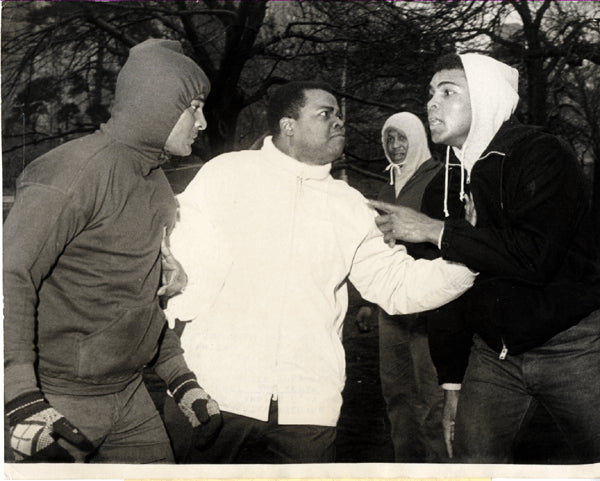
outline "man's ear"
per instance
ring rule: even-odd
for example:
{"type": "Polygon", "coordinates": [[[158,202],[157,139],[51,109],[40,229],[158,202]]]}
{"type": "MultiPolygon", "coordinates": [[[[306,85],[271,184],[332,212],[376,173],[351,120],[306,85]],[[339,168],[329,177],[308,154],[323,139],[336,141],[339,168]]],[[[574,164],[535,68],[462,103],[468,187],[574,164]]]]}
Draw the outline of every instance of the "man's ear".
{"type": "Polygon", "coordinates": [[[294,119],[287,117],[282,117],[279,122],[281,134],[287,136],[292,136],[294,131],[294,119]]]}

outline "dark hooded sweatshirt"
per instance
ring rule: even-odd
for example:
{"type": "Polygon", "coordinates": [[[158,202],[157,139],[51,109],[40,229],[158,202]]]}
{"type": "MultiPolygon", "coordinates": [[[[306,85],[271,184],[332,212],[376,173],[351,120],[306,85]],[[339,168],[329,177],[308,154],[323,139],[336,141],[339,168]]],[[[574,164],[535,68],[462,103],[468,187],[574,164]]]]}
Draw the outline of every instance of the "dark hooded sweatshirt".
{"type": "Polygon", "coordinates": [[[131,49],[129,57],[118,77],[114,104],[109,121],[93,134],[67,143],[34,160],[18,178],[15,203],[4,225],[4,303],[5,402],[40,387],[45,392],[72,394],[105,394],[122,390],[157,354],[162,362],[181,354],[178,338],[165,328],[165,320],[156,294],[161,274],[160,247],[163,231],[173,228],[176,206],[172,190],[159,164],[165,141],[181,114],[194,98],[208,90],[208,81],[199,67],[182,53],[179,42],[151,39],[131,49]]]}
{"type": "Polygon", "coordinates": [[[440,309],[438,318],[429,317],[430,350],[441,382],[461,383],[469,353],[471,338],[474,332],[502,358],[527,352],[543,345],[554,336],[576,324],[600,306],[600,282],[588,199],[575,153],[564,141],[537,127],[522,125],[512,116],[518,103],[518,71],[489,57],[473,54],[460,55],[469,89],[471,121],[468,135],[461,148],[448,149],[450,163],[459,163],[465,168],[464,187],[470,190],[476,210],[476,226],[471,225],[462,215],[451,214],[445,221],[441,250],[443,259],[463,263],[479,273],[474,286],[451,305],[453,316],[443,319],[445,308],[440,309]]]}
{"type": "Polygon", "coordinates": [[[500,353],[504,347],[509,355],[522,353],[541,345],[558,333],[574,325],[600,306],[600,280],[594,249],[589,208],[582,177],[572,150],[556,137],[536,128],[522,125],[513,118],[504,124],[472,170],[470,189],[477,205],[477,228],[473,227],[464,219],[452,217],[446,220],[441,253],[445,259],[463,263],[480,272],[473,288],[451,304],[465,313],[460,324],[442,319],[429,328],[432,354],[441,382],[461,382],[469,351],[471,333],[476,333],[493,349],[500,353]]]}

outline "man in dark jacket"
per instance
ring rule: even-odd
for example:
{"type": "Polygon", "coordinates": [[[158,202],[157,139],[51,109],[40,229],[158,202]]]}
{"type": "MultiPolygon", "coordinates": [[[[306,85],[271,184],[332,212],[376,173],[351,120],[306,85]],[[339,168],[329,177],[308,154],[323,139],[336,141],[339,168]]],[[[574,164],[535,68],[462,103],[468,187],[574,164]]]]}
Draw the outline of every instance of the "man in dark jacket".
{"type": "Polygon", "coordinates": [[[160,166],[169,154],[188,156],[198,131],[207,127],[202,110],[210,83],[198,65],[183,53],[179,42],[151,39],[133,47],[118,77],[111,119],[91,135],[68,142],[31,162],[18,179],[15,203],[4,225],[4,393],[10,433],[10,445],[14,461],[79,461],[129,463],[173,462],[173,455],[164,426],[142,381],[142,369],[153,362],[157,374],[166,381],[180,408],[203,437],[218,429],[220,416],[217,404],[200,387],[184,361],[178,337],[168,328],[158,299],[182,281],[164,240],[175,224],[176,205],[173,193],[160,166]]]}
{"type": "Polygon", "coordinates": [[[463,263],[480,273],[473,288],[457,301],[468,315],[450,325],[437,324],[429,333],[432,353],[445,394],[445,427],[448,444],[454,434],[454,450],[459,460],[469,462],[511,462],[512,444],[529,411],[539,402],[549,411],[582,463],[600,461],[600,283],[585,188],[573,151],[556,137],[540,129],[522,125],[512,117],[518,101],[516,70],[491,58],[474,53],[442,59],[431,82],[428,116],[433,142],[447,145],[447,162],[458,159],[464,170],[462,196],[466,201],[467,219],[448,217],[442,222],[405,208],[374,202],[374,206],[389,213],[378,218],[378,224],[388,240],[424,241],[438,244],[445,259],[463,263]]]}

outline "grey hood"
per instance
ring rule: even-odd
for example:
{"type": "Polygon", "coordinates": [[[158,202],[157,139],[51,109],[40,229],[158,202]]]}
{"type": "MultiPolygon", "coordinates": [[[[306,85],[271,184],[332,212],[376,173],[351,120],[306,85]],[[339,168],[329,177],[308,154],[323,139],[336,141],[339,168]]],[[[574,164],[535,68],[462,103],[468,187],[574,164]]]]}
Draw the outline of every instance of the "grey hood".
{"type": "Polygon", "coordinates": [[[144,165],[146,171],[161,164],[161,152],[170,133],[184,110],[190,106],[191,101],[201,95],[208,95],[210,84],[202,69],[189,57],[184,55],[180,42],[172,40],[158,39],[149,39],[133,47],[117,78],[115,97],[110,120],[101,126],[101,130],[110,137],[133,148],[144,165]]]}

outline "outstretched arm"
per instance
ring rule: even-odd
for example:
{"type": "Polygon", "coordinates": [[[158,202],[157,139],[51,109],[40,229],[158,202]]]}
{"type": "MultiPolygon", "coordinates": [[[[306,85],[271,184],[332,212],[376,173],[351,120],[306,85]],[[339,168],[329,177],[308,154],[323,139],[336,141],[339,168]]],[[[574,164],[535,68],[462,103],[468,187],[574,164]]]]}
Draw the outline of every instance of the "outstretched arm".
{"type": "Polygon", "coordinates": [[[447,262],[440,258],[433,260],[420,259],[416,260],[408,255],[404,246],[398,245],[391,248],[386,246],[382,234],[374,223],[374,211],[369,211],[370,218],[365,218],[365,223],[370,226],[368,232],[360,244],[353,259],[349,279],[358,290],[364,299],[377,304],[390,314],[408,314],[437,308],[457,298],[473,285],[476,273],[461,264],[447,262]]]}

